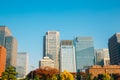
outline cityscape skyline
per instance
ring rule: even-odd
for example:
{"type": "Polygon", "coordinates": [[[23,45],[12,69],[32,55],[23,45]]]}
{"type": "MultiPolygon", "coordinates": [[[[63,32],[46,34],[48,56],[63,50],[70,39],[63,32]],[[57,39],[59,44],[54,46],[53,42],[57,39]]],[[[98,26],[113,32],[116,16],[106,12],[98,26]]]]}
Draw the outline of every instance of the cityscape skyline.
{"type": "Polygon", "coordinates": [[[5,0],[1,1],[0,10],[0,26],[4,25],[8,27],[11,31],[13,35],[17,39],[18,43],[18,52],[25,52],[29,53],[30,65],[29,63],[30,71],[32,68],[30,67],[32,64],[35,68],[39,66],[38,62],[41,58],[42,60],[43,52],[43,37],[47,31],[52,30],[56,30],[60,32],[60,40],[71,40],[75,38],[73,37],[80,36],[89,36],[93,37],[94,41],[94,45],[95,49],[102,48],[108,48],[108,40],[111,36],[117,32],[120,32],[120,22],[119,24],[120,18],[120,1],[116,0],[109,0],[111,1],[103,0],[97,1],[95,0],[91,1],[87,0],[83,1],[81,0],[77,1],[77,0],[64,1],[64,0],[59,1],[51,0],[53,1],[45,0],[47,1],[33,0],[35,1],[29,0],[22,0],[18,2],[14,0],[10,1],[8,0],[4,1],[5,0]]]}

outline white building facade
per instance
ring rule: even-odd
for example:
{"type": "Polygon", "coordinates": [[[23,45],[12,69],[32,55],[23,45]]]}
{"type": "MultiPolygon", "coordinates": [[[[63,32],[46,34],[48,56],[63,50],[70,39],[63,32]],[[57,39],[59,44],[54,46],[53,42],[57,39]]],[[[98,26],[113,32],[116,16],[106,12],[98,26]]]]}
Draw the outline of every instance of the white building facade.
{"type": "Polygon", "coordinates": [[[70,72],[76,72],[76,68],[75,57],[75,49],[73,45],[73,41],[71,40],[62,40],[61,42],[60,55],[60,70],[62,73],[65,69],[66,70],[70,72]]]}
{"type": "Polygon", "coordinates": [[[28,54],[25,52],[19,52],[17,56],[17,64],[16,71],[18,72],[18,76],[16,77],[20,78],[24,78],[28,73],[28,54]]]}

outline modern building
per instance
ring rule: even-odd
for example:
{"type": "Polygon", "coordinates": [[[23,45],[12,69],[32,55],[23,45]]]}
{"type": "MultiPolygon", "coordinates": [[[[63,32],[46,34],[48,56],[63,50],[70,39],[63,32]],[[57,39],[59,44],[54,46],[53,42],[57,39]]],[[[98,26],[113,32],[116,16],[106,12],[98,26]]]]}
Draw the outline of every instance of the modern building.
{"type": "Polygon", "coordinates": [[[116,33],[109,39],[108,44],[109,50],[110,60],[110,64],[113,65],[119,65],[120,63],[120,33],[116,33]]]}
{"type": "Polygon", "coordinates": [[[60,35],[58,31],[50,31],[46,32],[46,35],[44,37],[44,41],[43,39],[44,43],[43,41],[44,45],[43,46],[44,48],[43,53],[44,57],[47,56],[51,59],[54,60],[55,66],[55,68],[59,69],[59,55],[60,41],[60,35]]]}
{"type": "Polygon", "coordinates": [[[76,69],[79,70],[83,70],[89,67],[90,66],[94,65],[95,61],[94,52],[94,43],[92,42],[94,42],[92,37],[75,37],[74,41],[75,47],[76,61],[76,69]]]}
{"type": "Polygon", "coordinates": [[[11,65],[16,67],[16,62],[17,64],[16,60],[17,62],[17,45],[18,47],[17,40],[12,36],[7,36],[5,39],[5,47],[7,50],[7,54],[6,63],[6,67],[11,65]]]}
{"type": "Polygon", "coordinates": [[[105,58],[104,57],[103,62],[105,66],[110,65],[110,58],[105,58]]]}
{"type": "Polygon", "coordinates": [[[107,48],[103,48],[105,49],[97,49],[95,50],[96,60],[96,65],[102,65],[100,66],[105,65],[109,65],[110,60],[109,62],[110,58],[109,60],[109,52],[107,48]]]}
{"type": "Polygon", "coordinates": [[[7,28],[9,27],[4,26],[0,26],[0,45],[5,46],[5,39],[7,36],[11,36],[12,35],[11,31],[7,28]]]}
{"type": "Polygon", "coordinates": [[[6,49],[2,46],[0,46],[0,78],[2,74],[2,72],[6,71],[5,70],[6,62],[6,49]]]}
{"type": "Polygon", "coordinates": [[[6,57],[6,67],[10,66],[11,65],[15,67],[16,67],[16,63],[17,53],[17,40],[12,36],[11,31],[7,28],[9,27],[4,26],[0,26],[0,45],[5,47],[7,52],[6,57]]]}
{"type": "Polygon", "coordinates": [[[86,68],[86,73],[93,75],[92,76],[93,79],[95,76],[98,76],[98,74],[106,74],[104,73],[113,74],[119,74],[120,72],[120,66],[119,65],[115,65],[101,66],[95,65],[91,67],[87,69],[86,68]]]}
{"type": "Polygon", "coordinates": [[[28,73],[28,53],[24,52],[19,52],[17,56],[17,64],[16,71],[18,72],[18,76],[16,77],[20,78],[24,78],[28,73]]]}
{"type": "Polygon", "coordinates": [[[75,55],[75,48],[72,40],[63,40],[61,41],[60,52],[60,70],[62,73],[65,69],[66,70],[70,72],[76,72],[76,68],[75,55]]]}
{"type": "Polygon", "coordinates": [[[54,65],[54,61],[48,57],[44,57],[41,61],[40,60],[39,67],[47,67],[48,66],[54,68],[55,66],[54,65]]]}

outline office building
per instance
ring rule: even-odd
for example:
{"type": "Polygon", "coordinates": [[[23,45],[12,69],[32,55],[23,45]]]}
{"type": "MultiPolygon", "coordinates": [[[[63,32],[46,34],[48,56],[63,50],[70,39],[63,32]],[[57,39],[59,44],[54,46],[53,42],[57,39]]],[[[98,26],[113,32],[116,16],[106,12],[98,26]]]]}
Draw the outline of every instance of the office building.
{"type": "Polygon", "coordinates": [[[105,49],[97,49],[95,50],[96,58],[96,65],[102,65],[100,66],[105,65],[110,65],[108,64],[110,59],[109,58],[109,52],[107,48],[103,48],[105,49]]]}
{"type": "Polygon", "coordinates": [[[10,30],[5,26],[0,26],[0,45],[5,47],[7,52],[6,57],[6,67],[10,66],[11,65],[16,67],[16,63],[17,51],[17,41],[12,35],[10,30]]]}
{"type": "Polygon", "coordinates": [[[44,37],[44,41],[43,44],[44,42],[43,48],[44,46],[44,50],[43,53],[44,57],[47,56],[54,61],[55,65],[55,68],[59,69],[59,54],[60,40],[60,35],[58,31],[48,31],[44,37]]]}
{"type": "Polygon", "coordinates": [[[54,61],[48,57],[44,57],[41,61],[40,60],[39,67],[47,67],[48,66],[54,68],[55,66],[54,65],[54,61]]]}
{"type": "Polygon", "coordinates": [[[119,65],[120,63],[120,33],[116,33],[109,39],[108,44],[109,50],[110,60],[110,64],[113,65],[119,65]]]}
{"type": "Polygon", "coordinates": [[[5,70],[6,60],[6,49],[2,46],[0,46],[0,78],[2,74],[2,72],[6,71],[5,70]]]}
{"type": "Polygon", "coordinates": [[[12,36],[7,36],[5,39],[5,47],[7,50],[7,54],[6,63],[6,67],[10,66],[11,65],[16,67],[16,63],[17,59],[16,60],[17,56],[17,48],[18,44],[17,46],[17,40],[12,36]]]}
{"type": "Polygon", "coordinates": [[[25,52],[19,52],[17,56],[17,65],[16,70],[18,73],[17,77],[20,78],[24,78],[28,73],[28,54],[25,52]]]}
{"type": "Polygon", "coordinates": [[[80,70],[78,69],[83,70],[89,67],[90,66],[94,65],[95,60],[94,55],[94,47],[93,38],[91,37],[76,37],[74,40],[75,47],[76,59],[76,69],[78,70],[80,70]]]}
{"type": "Polygon", "coordinates": [[[60,52],[60,70],[62,73],[65,69],[66,70],[70,72],[76,72],[76,68],[75,55],[75,48],[72,40],[63,40],[61,41],[60,52]]]}
{"type": "Polygon", "coordinates": [[[5,46],[5,40],[6,36],[11,36],[12,34],[10,30],[9,31],[8,27],[2,26],[0,26],[0,45],[5,46]]]}

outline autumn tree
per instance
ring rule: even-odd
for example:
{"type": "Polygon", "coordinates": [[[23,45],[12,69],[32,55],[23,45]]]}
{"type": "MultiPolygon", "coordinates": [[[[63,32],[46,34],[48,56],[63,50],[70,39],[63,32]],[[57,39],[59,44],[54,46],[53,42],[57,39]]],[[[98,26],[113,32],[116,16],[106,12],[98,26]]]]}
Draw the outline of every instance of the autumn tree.
{"type": "Polygon", "coordinates": [[[111,80],[111,78],[109,74],[105,73],[106,74],[99,74],[97,78],[99,80],[111,80]]]}
{"type": "Polygon", "coordinates": [[[46,67],[42,67],[35,70],[27,75],[27,79],[29,80],[31,78],[35,78],[36,75],[39,79],[46,80],[57,80],[57,75],[59,74],[59,70],[55,68],[52,68],[48,66],[46,67]]]}
{"type": "Polygon", "coordinates": [[[63,80],[74,80],[73,75],[69,72],[65,70],[66,71],[63,71],[61,75],[62,79],[63,80]]]}
{"type": "Polygon", "coordinates": [[[110,75],[106,73],[104,74],[103,75],[103,80],[110,80],[110,75]]]}
{"type": "Polygon", "coordinates": [[[10,66],[6,68],[5,72],[2,73],[2,80],[17,80],[16,76],[17,76],[16,68],[12,66],[10,66]]]}

